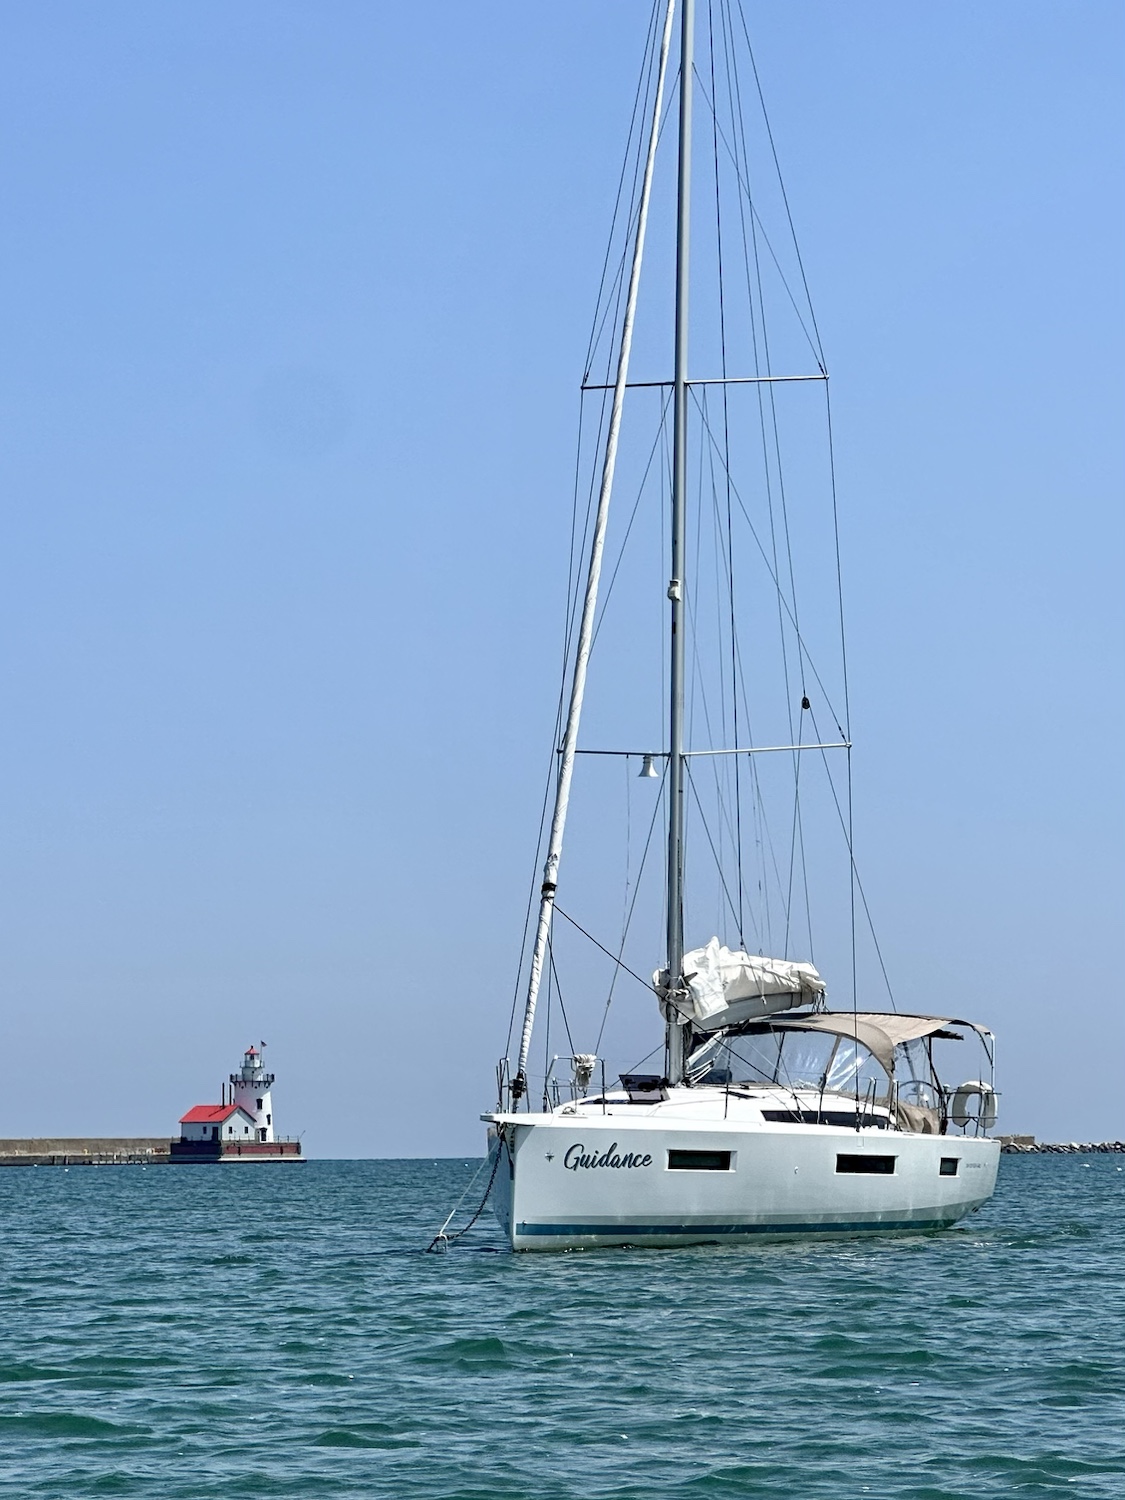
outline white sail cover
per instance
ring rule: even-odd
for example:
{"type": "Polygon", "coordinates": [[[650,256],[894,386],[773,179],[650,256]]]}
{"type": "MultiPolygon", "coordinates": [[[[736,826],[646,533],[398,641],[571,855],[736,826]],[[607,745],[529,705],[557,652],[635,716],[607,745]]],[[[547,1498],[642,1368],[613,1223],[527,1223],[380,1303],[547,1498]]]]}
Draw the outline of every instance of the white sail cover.
{"type": "MultiPolygon", "coordinates": [[[[722,946],[716,936],[707,945],[684,954],[683,971],[688,991],[687,997],[677,1002],[677,1007],[697,1028],[710,1031],[776,1012],[813,1004],[825,994],[825,983],[812,964],[751,955],[722,946]]],[[[658,985],[665,976],[657,973],[653,982],[658,985]]]]}

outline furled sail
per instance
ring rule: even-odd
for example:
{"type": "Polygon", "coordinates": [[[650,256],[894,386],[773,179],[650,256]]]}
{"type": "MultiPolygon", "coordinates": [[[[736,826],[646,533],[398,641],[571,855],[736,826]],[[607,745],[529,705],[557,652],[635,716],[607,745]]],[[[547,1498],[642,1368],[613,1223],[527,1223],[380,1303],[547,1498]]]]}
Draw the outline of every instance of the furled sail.
{"type": "MultiPolygon", "coordinates": [[[[714,936],[707,945],[684,954],[683,969],[687,993],[672,1000],[677,1010],[699,1030],[710,1031],[784,1010],[813,1005],[823,997],[827,986],[815,968],[809,963],[762,957],[728,949],[714,936]]],[[[653,982],[659,993],[666,994],[667,974],[657,971],[653,982]]]]}

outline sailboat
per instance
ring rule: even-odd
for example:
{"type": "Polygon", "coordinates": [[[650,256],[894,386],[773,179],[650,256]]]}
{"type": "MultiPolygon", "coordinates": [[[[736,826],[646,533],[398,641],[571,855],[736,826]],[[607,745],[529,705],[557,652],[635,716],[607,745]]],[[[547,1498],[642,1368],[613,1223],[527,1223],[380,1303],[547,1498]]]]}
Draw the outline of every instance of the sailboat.
{"type": "MultiPolygon", "coordinates": [[[[692,871],[686,846],[694,762],[747,768],[733,795],[757,788],[758,757],[771,754],[799,771],[810,756],[829,766],[829,751],[852,759],[847,717],[828,738],[803,726],[818,723],[812,698],[824,686],[798,627],[795,596],[765,552],[767,574],[778,592],[781,627],[794,633],[801,705],[788,744],[755,743],[734,713],[732,744],[691,743],[690,678],[701,649],[701,613],[690,541],[699,534],[703,459],[716,466],[731,517],[731,442],[717,445],[704,400],[750,388],[762,413],[786,381],[828,382],[822,360],[809,375],[775,374],[757,342],[752,373],[729,373],[727,323],[722,323],[722,367],[697,376],[689,364],[694,100],[702,92],[710,112],[715,178],[725,150],[740,205],[742,233],[779,260],[761,222],[738,139],[743,101],[731,61],[742,0],[709,0],[710,55],[696,60],[696,0],[655,0],[636,128],[636,155],[614,314],[615,350],[604,384],[584,381],[605,403],[566,657],[541,880],[533,900],[518,1053],[500,1062],[498,1107],[487,1112],[492,1204],[513,1250],[538,1251],[642,1245],[651,1247],[944,1230],[982,1206],[994,1191],[999,1156],[991,1031],[967,1018],[861,1007],[854,976],[849,1006],[830,1009],[827,983],[786,924],[787,953],[749,952],[742,911],[756,893],[734,900],[725,882],[727,932],[684,941],[692,871]],[[651,980],[653,1019],[663,1021],[662,1067],[609,1080],[599,1051],[571,1053],[569,1082],[531,1074],[531,1046],[539,1001],[554,979],[553,933],[559,913],[585,931],[559,904],[564,837],[578,757],[593,753],[640,754],[646,783],[659,779],[666,827],[662,907],[664,949],[651,980]],[[580,740],[626,396],[640,387],[659,390],[671,430],[663,666],[667,739],[660,751],[594,751],[580,740]],[[630,367],[658,146],[663,136],[676,143],[673,355],[670,379],[632,381],[630,367]],[[977,1048],[980,1058],[963,1083],[938,1074],[941,1045],[977,1048]],[[726,70],[728,116],[718,117],[716,73],[726,70]]],[[[849,818],[843,819],[853,954],[857,879],[849,818]]],[[[736,701],[744,690],[741,644],[731,625],[730,676],[736,701]]],[[[743,839],[726,808],[726,856],[741,860],[743,839]]],[[[623,949],[586,934],[618,966],[623,949]]],[[[796,802],[793,839],[805,837],[796,802]]]]}

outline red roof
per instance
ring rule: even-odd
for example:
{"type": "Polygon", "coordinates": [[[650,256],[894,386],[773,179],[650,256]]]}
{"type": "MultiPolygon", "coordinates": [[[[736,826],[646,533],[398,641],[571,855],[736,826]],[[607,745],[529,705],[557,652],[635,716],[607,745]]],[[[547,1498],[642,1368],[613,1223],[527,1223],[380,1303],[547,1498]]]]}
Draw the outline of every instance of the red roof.
{"type": "Polygon", "coordinates": [[[180,1120],[180,1124],[193,1123],[220,1123],[239,1110],[240,1106],[232,1104],[203,1104],[192,1107],[180,1120]]]}

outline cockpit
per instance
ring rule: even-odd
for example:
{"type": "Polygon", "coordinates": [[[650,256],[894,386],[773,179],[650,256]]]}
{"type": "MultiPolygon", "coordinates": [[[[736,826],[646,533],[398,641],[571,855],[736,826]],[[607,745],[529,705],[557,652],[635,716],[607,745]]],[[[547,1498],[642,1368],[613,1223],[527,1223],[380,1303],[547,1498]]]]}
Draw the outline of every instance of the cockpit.
{"type": "Polygon", "coordinates": [[[694,1086],[778,1091],[777,1107],[762,1110],[766,1118],[808,1124],[860,1123],[930,1134],[986,1134],[996,1122],[993,1034],[975,1023],[953,1018],[875,1013],[819,1012],[754,1020],[715,1033],[695,1033],[687,1056],[685,1081],[694,1086]],[[967,1042],[976,1057],[964,1059],[967,1042]]]}

